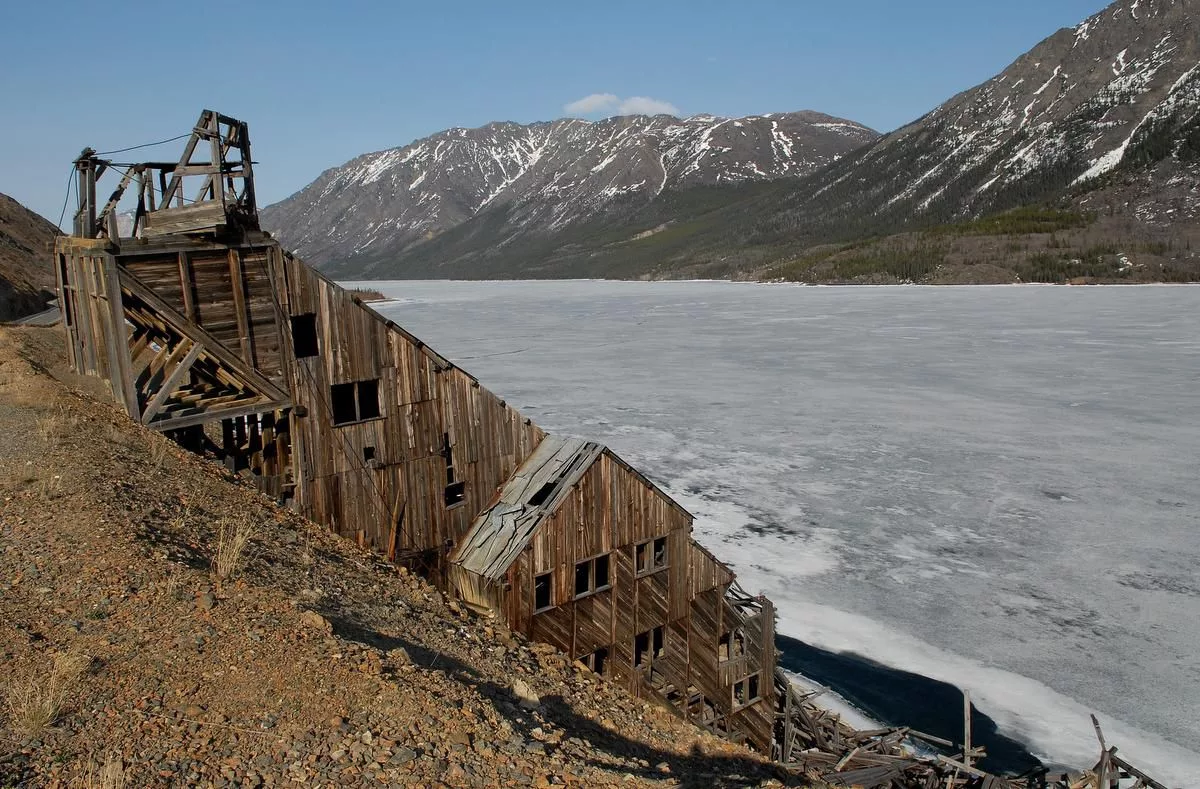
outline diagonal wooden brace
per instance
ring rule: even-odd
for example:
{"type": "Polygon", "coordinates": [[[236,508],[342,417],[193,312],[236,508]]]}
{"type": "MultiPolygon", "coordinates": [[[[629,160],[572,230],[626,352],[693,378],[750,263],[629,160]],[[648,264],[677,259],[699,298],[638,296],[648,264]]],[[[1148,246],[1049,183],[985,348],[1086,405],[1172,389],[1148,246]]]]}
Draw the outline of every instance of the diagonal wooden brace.
{"type": "Polygon", "coordinates": [[[290,396],[247,363],[241,357],[227,349],[214,337],[196,323],[189,321],[148,286],[122,266],[119,272],[122,287],[154,310],[161,320],[177,333],[204,347],[204,354],[215,360],[240,379],[246,387],[273,401],[290,403],[290,396]]]}
{"type": "Polygon", "coordinates": [[[184,357],[166,377],[158,391],[146,406],[141,418],[142,424],[149,424],[158,413],[178,386],[184,376],[190,369],[204,349],[203,345],[186,339],[180,344],[179,349],[189,345],[191,346],[184,357]]]}

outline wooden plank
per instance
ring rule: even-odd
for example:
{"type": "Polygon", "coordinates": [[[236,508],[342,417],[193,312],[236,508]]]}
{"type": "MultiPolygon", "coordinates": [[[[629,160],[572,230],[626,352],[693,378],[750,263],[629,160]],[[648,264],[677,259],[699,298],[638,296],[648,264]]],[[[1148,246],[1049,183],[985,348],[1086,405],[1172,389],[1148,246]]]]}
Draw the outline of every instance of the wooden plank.
{"type": "Polygon", "coordinates": [[[232,294],[241,350],[246,363],[253,366],[255,362],[251,341],[251,337],[245,295],[245,281],[241,258],[239,252],[235,249],[230,249],[228,253],[228,261],[232,294]]]}
{"type": "Polygon", "coordinates": [[[235,164],[220,162],[216,164],[209,162],[201,162],[181,166],[177,165],[173,167],[171,171],[173,175],[185,176],[208,175],[220,174],[227,177],[244,177],[244,172],[235,164]]]}
{"type": "Polygon", "coordinates": [[[199,425],[214,421],[261,413],[272,410],[290,407],[290,403],[277,403],[261,401],[257,401],[248,405],[202,412],[181,417],[171,418],[152,423],[148,426],[160,431],[172,430],[199,425]]]}
{"type": "Polygon", "coordinates": [[[138,393],[132,366],[132,357],[128,333],[126,329],[125,314],[116,258],[110,254],[104,257],[106,288],[111,316],[113,336],[110,364],[110,375],[120,382],[123,403],[129,416],[138,419],[139,409],[138,393]]]}
{"type": "Polygon", "coordinates": [[[973,766],[972,757],[972,748],[971,713],[972,707],[969,690],[965,688],[962,689],[963,703],[963,725],[964,729],[962,759],[964,764],[969,767],[973,766]]]}
{"type": "MultiPolygon", "coordinates": [[[[204,349],[203,344],[193,343],[185,339],[176,350],[190,345],[190,349],[167,376],[164,380],[159,390],[149,402],[142,415],[141,420],[143,424],[149,424],[154,418],[204,349]]],[[[167,360],[169,365],[172,360],[167,360]]]]}
{"type": "Polygon", "coordinates": [[[142,235],[146,238],[155,238],[167,235],[216,230],[224,226],[227,220],[225,206],[215,199],[181,207],[171,208],[163,208],[155,212],[146,214],[142,235]]]}
{"type": "Polygon", "coordinates": [[[189,321],[195,322],[197,320],[194,290],[194,280],[189,254],[185,251],[179,251],[177,257],[182,299],[184,305],[185,315],[189,321]]]}
{"type": "Polygon", "coordinates": [[[1116,755],[1115,748],[1109,751],[1110,761],[1151,789],[1168,789],[1166,786],[1155,780],[1122,758],[1116,755]]]}

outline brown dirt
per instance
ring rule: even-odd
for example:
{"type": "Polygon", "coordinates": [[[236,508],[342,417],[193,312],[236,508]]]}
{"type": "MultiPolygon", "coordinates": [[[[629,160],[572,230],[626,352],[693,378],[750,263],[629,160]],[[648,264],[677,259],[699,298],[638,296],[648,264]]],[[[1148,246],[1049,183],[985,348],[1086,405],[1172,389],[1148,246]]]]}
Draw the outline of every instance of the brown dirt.
{"type": "Polygon", "coordinates": [[[0,694],[12,700],[25,680],[44,681],[57,655],[87,655],[87,672],[70,686],[55,725],[31,734],[20,729],[20,716],[0,705],[0,786],[102,786],[103,768],[125,775],[125,786],[428,785],[712,786],[807,785],[751,753],[702,732],[663,708],[636,700],[553,651],[469,614],[424,582],[266,500],[219,465],[191,455],[94,397],[101,384],[58,371],[62,350],[58,329],[0,329],[0,561],[0,694]],[[256,526],[243,570],[220,583],[209,570],[219,526],[248,520],[256,526]],[[522,708],[512,689],[515,678],[528,683],[541,699],[533,709],[522,708]]]}

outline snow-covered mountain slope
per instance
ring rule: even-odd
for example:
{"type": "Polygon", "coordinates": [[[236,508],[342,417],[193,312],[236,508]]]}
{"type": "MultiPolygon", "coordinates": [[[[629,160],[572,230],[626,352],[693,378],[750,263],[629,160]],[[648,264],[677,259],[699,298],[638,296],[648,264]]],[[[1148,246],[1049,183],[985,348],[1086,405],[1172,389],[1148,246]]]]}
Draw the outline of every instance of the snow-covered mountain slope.
{"type": "Polygon", "coordinates": [[[501,205],[512,222],[531,232],[550,233],[596,214],[614,201],[631,199],[652,200],[665,191],[694,185],[739,183],[810,174],[879,136],[872,130],[853,122],[813,112],[793,112],[735,119],[701,115],[681,120],[667,115],[614,117],[596,123],[572,118],[527,125],[505,122],[474,129],[451,129],[402,147],[364,155],[328,171],[299,193],[262,211],[263,224],[290,247],[318,265],[362,256],[391,255],[501,205]]]}
{"type": "Polygon", "coordinates": [[[1073,29],[1059,30],[990,81],[955,97],[914,123],[845,158],[808,181],[789,198],[787,209],[768,222],[778,234],[837,223],[850,229],[892,229],[915,221],[950,220],[1105,186],[1114,174],[1172,159],[1186,163],[1200,154],[1197,124],[1200,98],[1200,0],[1121,0],[1073,29]]]}

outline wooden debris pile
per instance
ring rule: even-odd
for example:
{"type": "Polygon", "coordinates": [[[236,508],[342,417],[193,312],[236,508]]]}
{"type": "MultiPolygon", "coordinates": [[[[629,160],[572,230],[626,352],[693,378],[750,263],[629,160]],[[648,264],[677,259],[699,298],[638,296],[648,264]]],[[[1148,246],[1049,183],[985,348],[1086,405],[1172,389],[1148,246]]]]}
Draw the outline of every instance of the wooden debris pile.
{"type": "Polygon", "coordinates": [[[970,697],[964,692],[964,730],[963,745],[908,728],[855,730],[834,713],[817,706],[813,701],[821,692],[801,692],[782,670],[776,670],[777,725],[774,759],[795,771],[835,787],[855,787],[863,789],[1119,789],[1169,789],[1117,755],[1117,748],[1107,746],[1095,716],[1093,721],[1102,751],[1096,767],[1081,774],[1063,774],[1053,777],[1043,767],[1019,777],[1000,777],[975,766],[986,754],[982,747],[971,747],[970,697]]]}

